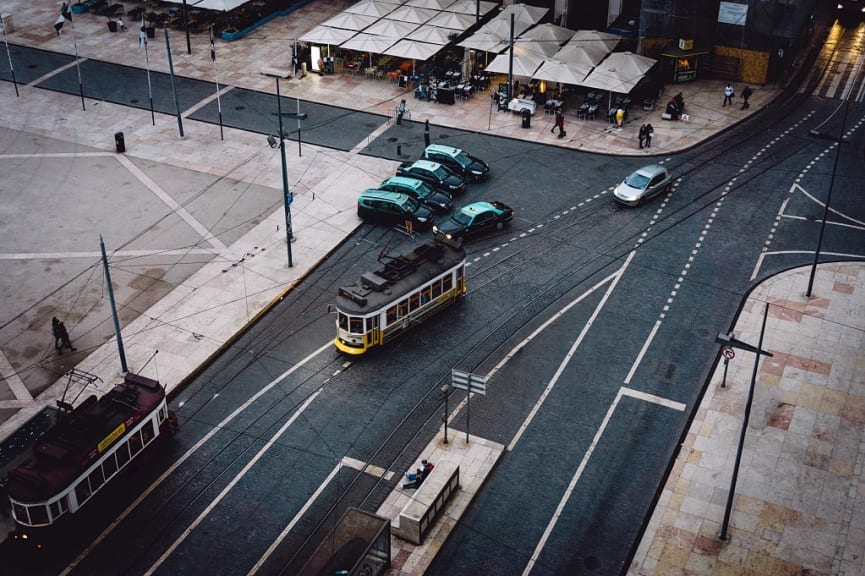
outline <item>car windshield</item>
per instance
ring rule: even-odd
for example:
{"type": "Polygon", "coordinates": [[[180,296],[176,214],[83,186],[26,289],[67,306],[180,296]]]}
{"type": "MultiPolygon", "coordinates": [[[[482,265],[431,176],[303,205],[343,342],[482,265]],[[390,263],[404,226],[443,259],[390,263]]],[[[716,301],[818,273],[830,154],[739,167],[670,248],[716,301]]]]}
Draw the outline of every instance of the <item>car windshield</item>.
{"type": "Polygon", "coordinates": [[[461,167],[466,168],[472,164],[472,160],[465,152],[461,151],[453,157],[456,161],[461,167]]]}
{"type": "Polygon", "coordinates": [[[429,198],[433,194],[433,190],[424,182],[415,189],[419,197],[424,199],[429,198]]]}
{"type": "Polygon", "coordinates": [[[451,219],[461,225],[465,226],[471,223],[472,217],[468,215],[461,211],[457,211],[459,212],[454,213],[451,219]]]}
{"type": "Polygon", "coordinates": [[[418,210],[420,206],[417,200],[411,197],[406,198],[405,206],[409,211],[414,212],[418,210]]]}
{"type": "Polygon", "coordinates": [[[650,180],[647,176],[639,172],[634,172],[625,179],[625,184],[632,188],[639,189],[644,189],[648,184],[650,180]]]}
{"type": "Polygon", "coordinates": [[[439,165],[435,170],[432,170],[432,172],[440,181],[444,181],[449,175],[447,171],[443,166],[439,165]]]}

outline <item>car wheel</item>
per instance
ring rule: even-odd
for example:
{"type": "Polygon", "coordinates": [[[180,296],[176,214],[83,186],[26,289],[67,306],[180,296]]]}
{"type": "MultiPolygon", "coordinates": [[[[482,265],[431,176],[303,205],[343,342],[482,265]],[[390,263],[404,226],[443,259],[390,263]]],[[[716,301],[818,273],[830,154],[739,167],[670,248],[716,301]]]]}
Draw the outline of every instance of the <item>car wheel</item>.
{"type": "Polygon", "coordinates": [[[455,238],[455,243],[458,248],[461,248],[463,244],[464,238],[461,236],[459,236],[455,238]]]}
{"type": "Polygon", "coordinates": [[[500,221],[496,223],[496,229],[498,230],[502,230],[504,225],[503,222],[500,221]]]}

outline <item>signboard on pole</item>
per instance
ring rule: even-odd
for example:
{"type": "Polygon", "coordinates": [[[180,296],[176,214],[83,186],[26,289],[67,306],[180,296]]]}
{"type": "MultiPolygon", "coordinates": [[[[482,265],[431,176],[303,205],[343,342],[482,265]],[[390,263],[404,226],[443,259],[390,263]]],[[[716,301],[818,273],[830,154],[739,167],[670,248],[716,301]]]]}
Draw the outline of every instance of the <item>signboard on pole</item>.
{"type": "Polygon", "coordinates": [[[463,390],[474,394],[485,395],[487,378],[473,374],[452,369],[452,387],[463,390]]]}
{"type": "Polygon", "coordinates": [[[719,6],[718,21],[720,23],[730,24],[734,25],[745,26],[748,12],[748,4],[744,4],[722,1],[719,6]]]}

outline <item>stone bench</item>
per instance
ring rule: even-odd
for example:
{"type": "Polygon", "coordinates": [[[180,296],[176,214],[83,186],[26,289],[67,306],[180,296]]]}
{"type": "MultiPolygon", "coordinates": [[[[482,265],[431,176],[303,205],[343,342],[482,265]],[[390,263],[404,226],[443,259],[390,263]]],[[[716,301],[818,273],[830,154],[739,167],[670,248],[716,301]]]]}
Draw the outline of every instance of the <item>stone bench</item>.
{"type": "Polygon", "coordinates": [[[421,544],[425,536],[437,517],[442,511],[449,498],[459,487],[459,466],[452,462],[443,461],[436,465],[412,496],[411,500],[405,505],[399,515],[398,523],[391,527],[392,534],[417,545],[421,544]]]}

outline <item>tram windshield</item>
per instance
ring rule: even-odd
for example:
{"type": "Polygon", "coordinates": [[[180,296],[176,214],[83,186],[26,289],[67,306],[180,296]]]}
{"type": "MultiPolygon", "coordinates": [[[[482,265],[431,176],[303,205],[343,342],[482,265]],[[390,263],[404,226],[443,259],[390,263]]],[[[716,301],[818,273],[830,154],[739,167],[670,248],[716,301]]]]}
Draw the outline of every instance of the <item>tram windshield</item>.
{"type": "Polygon", "coordinates": [[[338,325],[339,329],[355,334],[364,334],[364,318],[360,317],[352,317],[340,312],[338,315],[338,325]]]}

